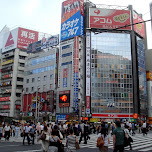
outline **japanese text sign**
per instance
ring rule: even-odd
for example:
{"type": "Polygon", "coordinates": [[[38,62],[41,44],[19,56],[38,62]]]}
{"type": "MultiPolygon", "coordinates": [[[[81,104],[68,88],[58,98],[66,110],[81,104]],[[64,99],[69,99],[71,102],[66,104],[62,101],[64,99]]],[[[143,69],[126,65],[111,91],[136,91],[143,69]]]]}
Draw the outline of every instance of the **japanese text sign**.
{"type": "Polygon", "coordinates": [[[131,24],[130,17],[130,11],[128,10],[118,10],[108,9],[94,8],[90,8],[90,28],[94,28],[107,29],[114,29],[119,28],[119,30],[131,30],[131,26],[124,27],[122,26],[129,25],[131,24]],[[123,28],[120,28],[121,27],[123,28]]]}

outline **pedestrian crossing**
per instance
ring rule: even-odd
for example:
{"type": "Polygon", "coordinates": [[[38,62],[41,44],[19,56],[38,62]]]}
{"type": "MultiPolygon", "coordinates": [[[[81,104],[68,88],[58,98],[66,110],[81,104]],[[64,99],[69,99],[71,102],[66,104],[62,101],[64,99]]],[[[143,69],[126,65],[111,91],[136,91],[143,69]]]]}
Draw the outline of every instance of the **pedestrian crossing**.
{"type": "MultiPolygon", "coordinates": [[[[132,144],[132,150],[135,150],[141,152],[145,152],[148,151],[146,152],[150,151],[148,152],[152,151],[152,134],[148,134],[147,136],[143,136],[143,134],[137,134],[133,136],[132,137],[132,138],[134,142],[132,144]]],[[[82,143],[80,144],[80,148],[85,148],[94,149],[98,147],[96,147],[97,135],[95,134],[90,135],[91,139],[89,140],[88,140],[87,144],[83,144],[83,140],[82,143]]],[[[113,149],[113,138],[114,137],[110,136],[110,140],[109,149],[113,149]]],[[[129,145],[128,147],[125,147],[126,152],[127,151],[131,150],[130,149],[129,145]]]]}

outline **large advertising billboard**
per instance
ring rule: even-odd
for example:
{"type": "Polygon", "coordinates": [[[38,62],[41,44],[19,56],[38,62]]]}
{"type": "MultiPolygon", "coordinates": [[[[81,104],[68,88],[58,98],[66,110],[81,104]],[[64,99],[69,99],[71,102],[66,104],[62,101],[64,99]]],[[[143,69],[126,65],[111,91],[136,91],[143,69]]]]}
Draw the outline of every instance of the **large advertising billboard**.
{"type": "Polygon", "coordinates": [[[143,21],[144,21],[137,13],[133,12],[133,24],[136,24],[134,26],[134,31],[142,37],[145,38],[145,27],[144,22],[143,21]],[[143,22],[144,23],[137,24],[134,23],[138,23],[139,22],[143,22]]]}
{"type": "Polygon", "coordinates": [[[59,107],[69,107],[70,105],[70,90],[66,90],[68,91],[60,91],[59,94],[59,107]]]}
{"type": "Polygon", "coordinates": [[[132,24],[131,23],[130,15],[130,11],[128,10],[118,10],[110,9],[94,8],[90,8],[89,12],[90,14],[90,19],[89,17],[90,22],[89,25],[90,23],[90,28],[94,28],[107,29],[113,29],[120,28],[117,30],[131,30],[131,26],[123,27],[123,26],[132,24]]]}
{"type": "Polygon", "coordinates": [[[62,3],[62,7],[61,22],[61,41],[66,40],[72,38],[76,36],[83,35],[84,33],[84,0],[67,0],[62,3]]]}
{"type": "Polygon", "coordinates": [[[38,32],[31,30],[23,28],[19,28],[21,27],[17,28],[8,32],[5,33],[3,38],[3,42],[2,53],[3,53],[16,48],[24,49],[26,50],[29,44],[34,42],[37,41],[38,41],[38,32]]]}
{"type": "Polygon", "coordinates": [[[55,35],[47,38],[43,37],[42,40],[29,44],[27,51],[27,53],[31,53],[39,51],[43,49],[49,48],[50,47],[55,46],[59,44],[59,35],[55,35]]]}

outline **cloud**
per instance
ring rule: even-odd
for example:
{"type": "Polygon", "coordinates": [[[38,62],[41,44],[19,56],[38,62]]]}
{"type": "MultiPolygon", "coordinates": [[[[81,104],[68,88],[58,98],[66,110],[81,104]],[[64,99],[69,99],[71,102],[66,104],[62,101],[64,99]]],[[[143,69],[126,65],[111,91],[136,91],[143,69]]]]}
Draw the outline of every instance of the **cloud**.
{"type": "Polygon", "coordinates": [[[39,8],[41,0],[26,0],[26,3],[24,4],[25,6],[24,7],[24,11],[25,15],[30,16],[32,16],[35,11],[39,8]]]}

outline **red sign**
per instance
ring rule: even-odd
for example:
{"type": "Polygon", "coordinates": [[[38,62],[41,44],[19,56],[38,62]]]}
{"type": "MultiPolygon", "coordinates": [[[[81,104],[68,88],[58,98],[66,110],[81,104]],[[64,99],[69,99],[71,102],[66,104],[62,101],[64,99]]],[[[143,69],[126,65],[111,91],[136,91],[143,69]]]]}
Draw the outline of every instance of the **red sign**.
{"type": "Polygon", "coordinates": [[[72,16],[78,12],[80,9],[80,14],[84,15],[84,0],[67,0],[63,2],[62,5],[62,9],[61,20],[61,24],[65,22],[67,20],[72,16]]]}
{"type": "Polygon", "coordinates": [[[79,37],[76,36],[74,39],[74,60],[73,58],[74,62],[73,64],[74,68],[74,73],[78,73],[79,71],[79,37]]]}
{"type": "MultiPolygon", "coordinates": [[[[129,114],[126,114],[114,113],[100,114],[94,114],[96,113],[92,114],[92,117],[95,118],[129,118],[129,114]]],[[[133,118],[133,114],[130,114],[130,118],[133,118]]]]}
{"type": "Polygon", "coordinates": [[[129,25],[131,24],[130,17],[130,11],[128,10],[116,10],[110,9],[94,8],[90,8],[90,28],[94,28],[107,29],[114,29],[118,28],[120,29],[117,30],[131,30],[131,26],[125,27],[122,26],[129,25]],[[122,27],[124,28],[120,28],[118,27],[122,27]]]}
{"type": "Polygon", "coordinates": [[[134,119],[137,119],[138,118],[138,114],[136,113],[134,113],[133,116],[134,119]]]}
{"type": "Polygon", "coordinates": [[[70,91],[68,90],[66,91],[60,91],[59,94],[59,107],[69,107],[70,105],[70,91]]]}
{"type": "Polygon", "coordinates": [[[3,105],[3,109],[9,109],[9,105],[3,105]]]}
{"type": "Polygon", "coordinates": [[[10,97],[0,97],[0,101],[9,101],[10,99],[10,97]]]}
{"type": "Polygon", "coordinates": [[[18,30],[18,37],[17,44],[17,48],[26,49],[27,49],[28,45],[34,42],[38,41],[38,32],[36,31],[31,30],[22,28],[19,27],[18,30]]]}
{"type": "Polygon", "coordinates": [[[86,96],[86,113],[89,114],[90,114],[90,96],[86,96]]]}
{"type": "MultiPolygon", "coordinates": [[[[144,38],[145,38],[145,27],[144,22],[139,24],[134,25],[134,31],[138,34],[144,38]]],[[[133,24],[144,21],[142,18],[137,15],[137,13],[133,12],[133,24]]]]}
{"type": "Polygon", "coordinates": [[[7,47],[14,44],[14,42],[11,32],[10,33],[6,43],[5,47],[7,47]]]}
{"type": "Polygon", "coordinates": [[[16,105],[16,109],[20,109],[21,105],[16,105]]]}
{"type": "Polygon", "coordinates": [[[9,73],[8,75],[4,75],[4,78],[9,78],[10,77],[9,73]]]}

